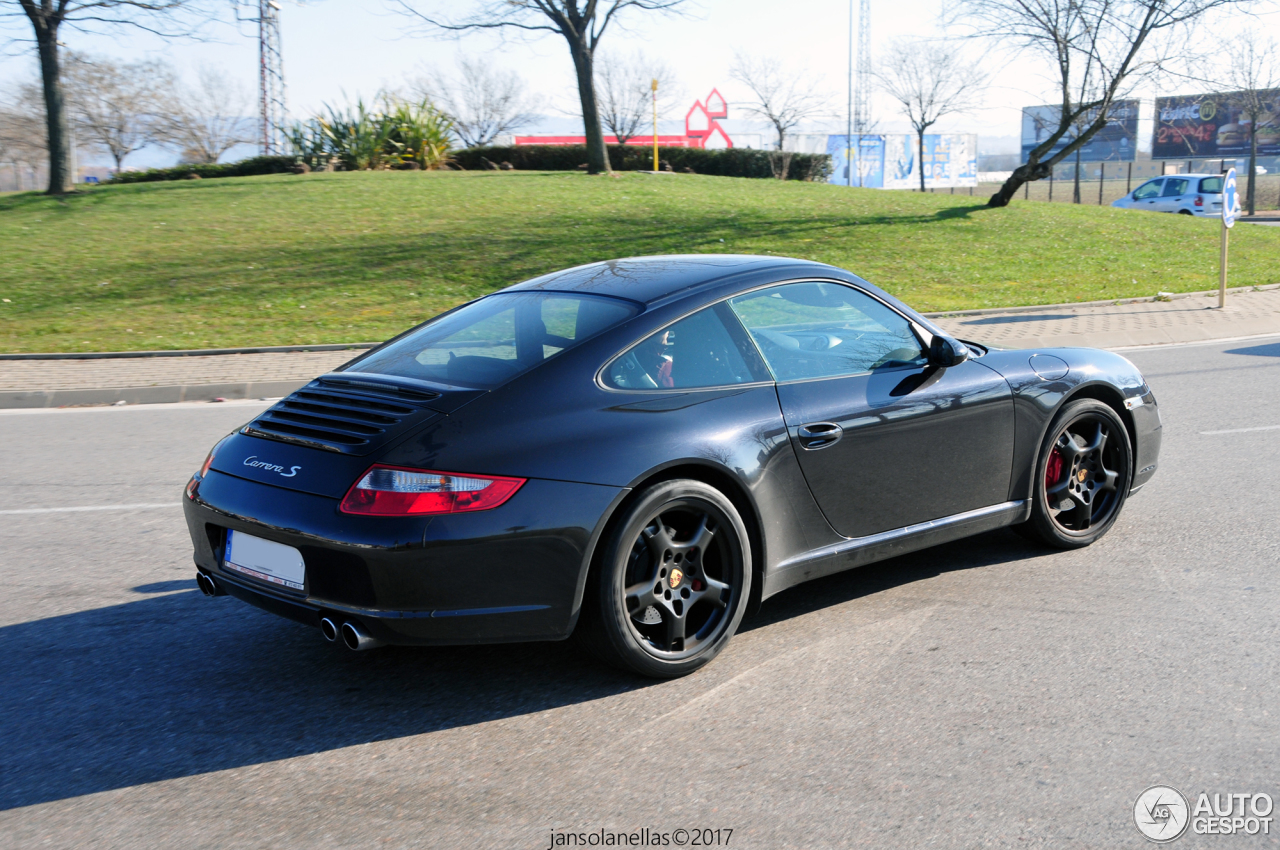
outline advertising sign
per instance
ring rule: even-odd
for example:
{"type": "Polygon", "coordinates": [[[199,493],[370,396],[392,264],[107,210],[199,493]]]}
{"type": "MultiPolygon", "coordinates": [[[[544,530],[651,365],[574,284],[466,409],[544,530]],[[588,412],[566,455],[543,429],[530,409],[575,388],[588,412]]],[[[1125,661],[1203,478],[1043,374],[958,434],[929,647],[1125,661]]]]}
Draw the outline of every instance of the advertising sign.
{"type": "MultiPolygon", "coordinates": [[[[1136,99],[1115,101],[1109,111],[1107,124],[1086,142],[1080,152],[1082,161],[1090,162],[1113,161],[1133,161],[1138,148],[1138,141],[1141,137],[1139,125],[1142,104],[1136,99]]],[[[1044,105],[1025,107],[1022,113],[1021,149],[1024,162],[1030,152],[1048,139],[1058,127],[1061,106],[1044,105]]],[[[1057,153],[1078,136],[1077,128],[1071,127],[1047,155],[1057,153]]],[[[1086,127],[1097,116],[1095,110],[1086,114],[1084,121],[1086,127]]]]}
{"type": "Polygon", "coordinates": [[[924,139],[924,161],[921,165],[916,136],[908,134],[855,135],[858,146],[852,149],[846,135],[832,135],[828,137],[827,153],[832,157],[833,168],[829,183],[850,186],[850,163],[852,159],[852,185],[870,188],[901,189],[918,189],[920,184],[919,174],[923,167],[926,189],[977,186],[977,136],[967,134],[925,134],[924,139]]]}
{"type": "MultiPolygon", "coordinates": [[[[1152,155],[1154,159],[1231,158],[1249,154],[1250,145],[1250,124],[1241,107],[1241,93],[1218,93],[1157,98],[1155,135],[1152,146],[1152,155]]],[[[1280,155],[1280,89],[1258,92],[1265,106],[1257,128],[1258,155],[1280,155]]]]}

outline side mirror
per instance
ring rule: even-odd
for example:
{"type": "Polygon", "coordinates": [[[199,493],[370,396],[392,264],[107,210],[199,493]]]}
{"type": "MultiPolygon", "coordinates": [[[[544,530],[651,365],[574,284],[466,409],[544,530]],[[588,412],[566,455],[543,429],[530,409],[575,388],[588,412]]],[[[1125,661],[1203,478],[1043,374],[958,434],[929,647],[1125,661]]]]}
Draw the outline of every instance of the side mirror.
{"type": "Polygon", "coordinates": [[[971,352],[964,344],[955,339],[935,334],[930,345],[929,358],[930,365],[940,367],[951,367],[961,364],[970,358],[971,352]]]}

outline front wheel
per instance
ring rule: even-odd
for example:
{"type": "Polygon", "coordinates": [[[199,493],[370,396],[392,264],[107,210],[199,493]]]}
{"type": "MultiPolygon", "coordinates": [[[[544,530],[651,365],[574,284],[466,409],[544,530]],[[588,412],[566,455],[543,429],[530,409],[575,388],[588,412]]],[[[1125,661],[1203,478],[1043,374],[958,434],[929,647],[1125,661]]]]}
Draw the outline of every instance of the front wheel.
{"type": "Polygon", "coordinates": [[[1018,529],[1026,535],[1059,548],[1078,548],[1090,545],[1106,533],[1115,522],[1126,499],[1132,477],[1132,452],[1127,429],[1112,408],[1092,398],[1067,403],[1054,419],[1038,457],[1035,473],[1032,517],[1018,529]]]}
{"type": "Polygon", "coordinates": [[[654,485],[640,495],[615,525],[602,557],[588,583],[578,632],[581,640],[594,655],[617,667],[659,679],[689,674],[712,660],[730,640],[740,622],[750,592],[751,574],[750,548],[744,523],[732,502],[715,488],[696,480],[674,480],[654,485]]]}

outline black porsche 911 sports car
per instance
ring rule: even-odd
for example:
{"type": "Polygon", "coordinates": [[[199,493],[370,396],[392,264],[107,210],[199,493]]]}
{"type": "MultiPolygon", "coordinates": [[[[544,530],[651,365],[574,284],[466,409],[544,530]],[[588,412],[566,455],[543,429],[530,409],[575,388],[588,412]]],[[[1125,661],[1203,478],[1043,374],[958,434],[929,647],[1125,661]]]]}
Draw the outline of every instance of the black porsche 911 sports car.
{"type": "Polygon", "coordinates": [[[1112,527],[1128,495],[1145,485],[1156,469],[1162,427],[1154,397],[1137,368],[1119,355],[1090,349],[996,350],[950,338],[928,319],[850,272],[816,263],[768,256],[654,256],[593,264],[539,277],[449,311],[322,375],[219,442],[187,486],[184,504],[202,591],[229,595],[310,625],[351,647],[549,640],[575,635],[604,661],[650,676],[677,676],[699,668],[725,647],[746,611],[798,582],[1006,525],[1058,548],[1087,546],[1112,527]]]}

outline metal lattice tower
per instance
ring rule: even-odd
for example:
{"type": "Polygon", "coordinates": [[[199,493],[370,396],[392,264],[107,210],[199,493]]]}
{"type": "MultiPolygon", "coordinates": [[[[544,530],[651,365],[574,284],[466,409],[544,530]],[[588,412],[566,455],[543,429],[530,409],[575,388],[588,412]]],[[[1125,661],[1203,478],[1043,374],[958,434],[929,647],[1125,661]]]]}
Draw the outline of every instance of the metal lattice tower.
{"type": "Polygon", "coordinates": [[[870,15],[871,0],[860,0],[858,19],[855,78],[854,87],[853,131],[856,136],[867,132],[870,123],[869,92],[871,84],[870,15]]]}
{"type": "Polygon", "coordinates": [[[284,76],[279,16],[280,6],[275,0],[258,0],[259,50],[260,72],[260,140],[263,155],[283,154],[286,150],[285,131],[287,117],[285,81],[284,76]]]}

